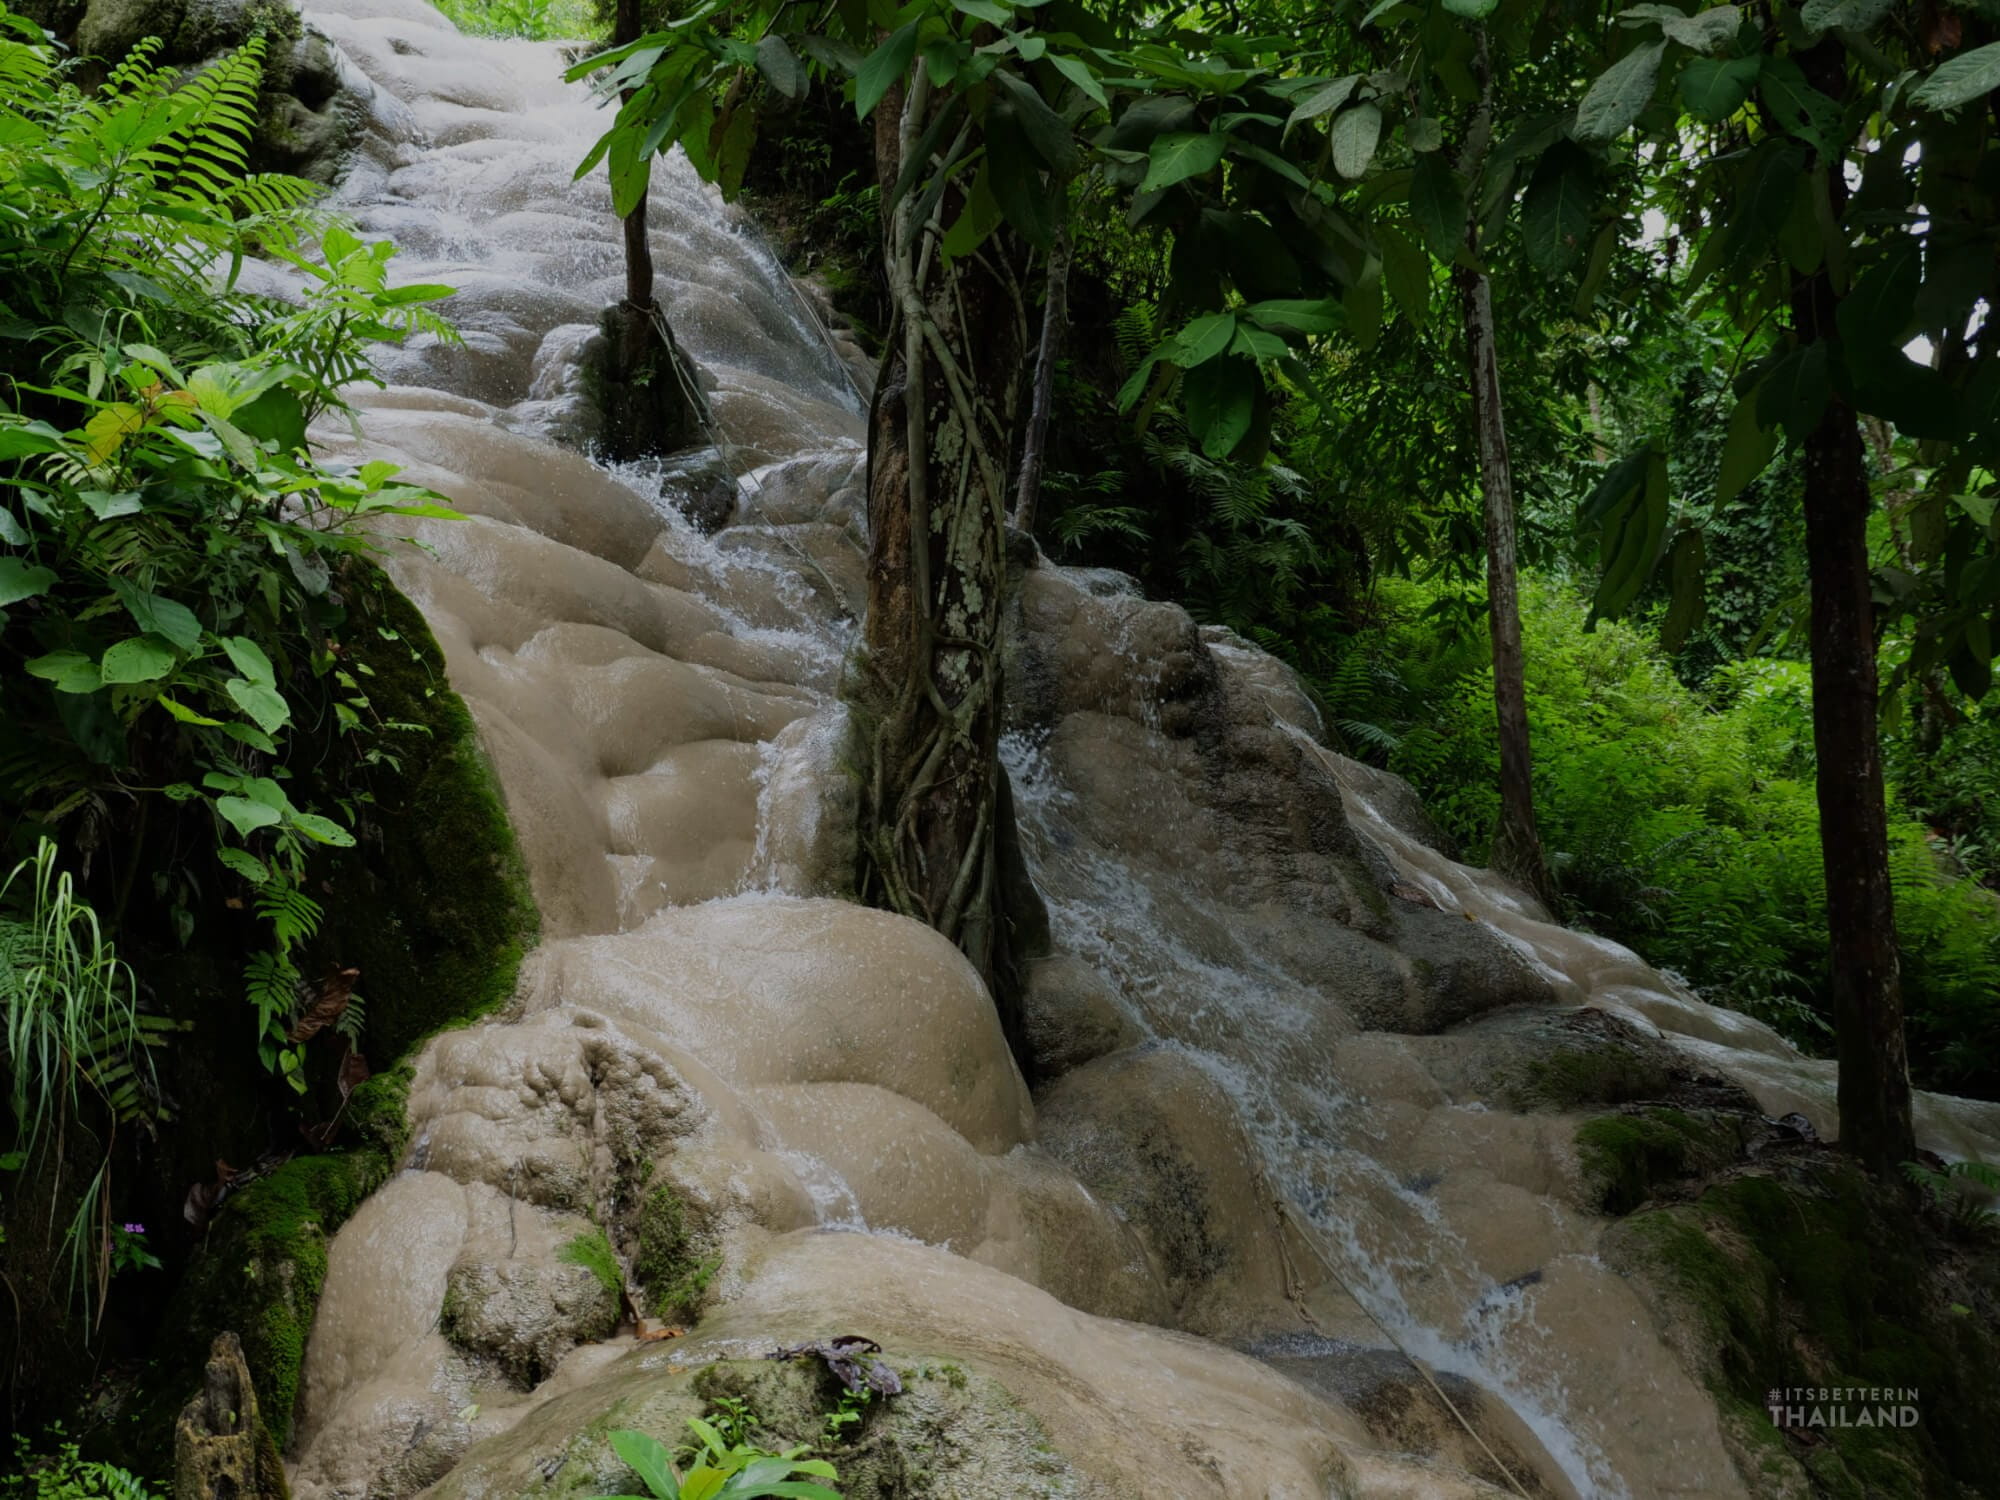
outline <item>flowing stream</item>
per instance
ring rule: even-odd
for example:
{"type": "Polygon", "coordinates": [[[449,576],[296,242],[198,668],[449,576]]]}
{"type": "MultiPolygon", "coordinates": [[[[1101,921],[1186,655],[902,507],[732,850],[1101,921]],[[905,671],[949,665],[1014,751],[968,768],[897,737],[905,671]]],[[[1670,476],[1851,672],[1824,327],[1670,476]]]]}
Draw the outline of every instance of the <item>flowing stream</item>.
{"type": "MultiPolygon", "coordinates": [[[[777,265],[750,222],[671,159],[656,170],[650,220],[663,304],[707,380],[737,498],[730,525],[700,536],[671,502],[697,479],[663,465],[610,471],[583,458],[579,352],[623,281],[605,186],[571,176],[605,121],[552,46],[461,37],[421,0],[328,0],[306,13],[343,51],[370,123],[340,205],[369,234],[395,237],[400,280],[450,283],[462,345],[425,342],[386,355],[387,390],[358,395],[364,436],[327,435],[334,447],[397,460],[472,518],[419,524],[391,568],[431,621],[499,772],[544,917],[544,937],[505,1016],[432,1043],[417,1068],[412,1159],[337,1238],[308,1360],[292,1468],[302,1500],[414,1494],[513,1495],[592,1413],[670,1368],[657,1348],[562,1337],[536,1288],[577,1226],[629,1211],[640,1182],[671,1180],[722,1254],[718,1304],[671,1368],[857,1326],[890,1343],[983,1359],[1080,1467],[1045,1493],[1119,1493],[1105,1474],[1148,1473],[1150,1495],[1455,1495],[1500,1494],[1488,1445],[1533,1493],[1582,1497],[1742,1495],[1710,1402],[1647,1301],[1599,1252],[1607,1221],[1580,1200],[1571,1115],[1510,1106],[1508,1080],[1582,1012],[1601,1012],[1830,1133],[1831,1071],[1605,942],[1549,924],[1521,894],[1423,843],[1395,785],[1325,749],[1312,707],[1274,660],[1098,573],[1039,566],[1024,585],[1006,761],[1058,952],[1035,981],[1049,1015],[1090,1015],[1094,1038],[1031,1100],[975,977],[933,933],[841,901],[851,800],[836,687],[863,593],[864,360],[777,265]],[[524,1309],[484,1346],[441,1330],[439,1306],[477,1271],[524,1309]],[[1396,1352],[1423,1359],[1482,1436],[1470,1442],[1396,1352]],[[497,1383],[488,1355],[533,1337],[539,1378],[497,1383]]],[[[2000,1108],[1925,1097],[1919,1123],[1938,1150],[2000,1155],[2000,1108]]]]}

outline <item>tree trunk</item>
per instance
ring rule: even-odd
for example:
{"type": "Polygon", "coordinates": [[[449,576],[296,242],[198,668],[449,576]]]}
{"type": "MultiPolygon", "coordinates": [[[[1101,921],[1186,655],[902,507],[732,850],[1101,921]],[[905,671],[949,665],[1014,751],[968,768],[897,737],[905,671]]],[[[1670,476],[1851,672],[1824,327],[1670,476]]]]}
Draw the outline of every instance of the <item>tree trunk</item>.
{"type": "MultiPolygon", "coordinates": [[[[1008,910],[1024,884],[1005,864],[1015,842],[1000,832],[1012,812],[997,754],[1002,720],[1000,638],[1006,582],[1006,475],[1027,348],[1025,312],[1004,245],[993,239],[977,254],[945,265],[935,245],[938,224],[956,208],[948,193],[929,226],[913,223],[915,191],[905,196],[886,227],[885,248],[896,318],[871,417],[868,484],[870,533],[869,582],[861,668],[849,681],[863,770],[858,881],[863,900],[925,921],[954,942],[988,981],[1016,1056],[1025,1058],[1018,1012],[1018,965],[1034,914],[1008,910]]],[[[877,110],[877,168],[885,199],[926,118],[931,91],[921,72],[906,101],[893,95],[877,110]]]]}
{"type": "MultiPolygon", "coordinates": [[[[687,392],[700,390],[672,338],[655,297],[655,275],[647,229],[647,200],[643,196],[622,222],[626,278],[625,298],[605,313],[603,362],[598,372],[603,452],[614,461],[663,456],[693,442],[704,416],[687,392]]],[[[617,0],[611,45],[621,47],[644,34],[639,0],[617,0]]]]}
{"type": "MultiPolygon", "coordinates": [[[[1862,437],[1854,409],[1835,394],[1804,443],[1804,497],[1809,585],[1816,785],[1827,898],[1831,992],[1837,1057],[1839,1145],[1879,1177],[1892,1178],[1915,1149],[1892,890],[1889,879],[1887,817],[1878,733],[1878,684],[1867,529],[1873,503],[1862,437]]],[[[1838,298],[1824,267],[1792,283],[1793,330],[1803,346],[1836,336],[1838,298]]],[[[1810,81],[1834,98],[1845,94],[1845,51],[1832,36],[1800,57],[1810,81]]],[[[1836,164],[1828,182],[1836,220],[1845,210],[1845,180],[1836,164]]]]}
{"type": "Polygon", "coordinates": [[[1530,734],[1525,699],[1524,662],[1519,613],[1514,494],[1505,430],[1489,279],[1481,272],[1463,266],[1456,271],[1469,365],[1471,404],[1479,451],[1484,510],[1489,613],[1500,758],[1501,807],[1489,861],[1493,869],[1522,885],[1553,911],[1555,902],[1535,816],[1530,734]]]}
{"type": "Polygon", "coordinates": [[[1071,256],[1071,245],[1066,224],[1058,232],[1048,258],[1044,310],[1028,425],[1018,476],[1012,526],[1031,536],[1036,522],[1053,393],[1053,380],[1067,323],[1067,285],[1071,256]]]}

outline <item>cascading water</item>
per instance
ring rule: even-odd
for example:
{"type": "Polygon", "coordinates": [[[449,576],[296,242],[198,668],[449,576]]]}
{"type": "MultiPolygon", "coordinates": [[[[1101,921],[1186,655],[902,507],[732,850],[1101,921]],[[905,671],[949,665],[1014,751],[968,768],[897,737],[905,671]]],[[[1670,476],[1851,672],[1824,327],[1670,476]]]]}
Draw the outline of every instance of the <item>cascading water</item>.
{"type": "MultiPolygon", "coordinates": [[[[507,1014],[429,1045],[411,1087],[412,1157],[336,1239],[305,1371],[293,1465],[302,1500],[516,1494],[559,1469],[574,1434],[702,1362],[853,1327],[902,1349],[963,1357],[1003,1381],[1075,1467],[1041,1480],[1048,1494],[1111,1494],[1136,1473],[1150,1495],[1484,1495],[1481,1454],[1447,1430],[1417,1459],[1354,1414],[1407,1370],[1382,1334],[1432,1366],[1523,1482],[1549,1495],[1741,1495],[1708,1399],[1630,1285],[1596,1256],[1603,1219],[1577,1201],[1572,1117],[1509,1109],[1490,1063],[1546,1019],[1586,1006],[1624,1014],[1780,1107],[1825,1116],[1825,1074],[1754,1023],[1705,1006],[1622,950],[1544,924],[1515,892],[1434,852],[1383,811],[1384,788],[1322,747],[1310,708],[1271,659],[1099,575],[1039,567],[1026,580],[1007,754],[1029,852],[1072,980],[1103,999],[1094,1043],[1031,1104],[976,977],[933,933],[841,901],[851,803],[835,689],[863,592],[863,410],[856,352],[834,342],[747,224],[674,160],[657,169],[649,213],[662,302],[705,375],[737,493],[733,524],[704,538],[660,495],[673,470],[604,470],[559,443],[582,430],[578,353],[622,285],[619,238],[602,182],[570,179],[604,120],[549,46],[461,37],[419,0],[327,0],[306,13],[344,51],[371,123],[340,203],[366,232],[395,236],[399,276],[460,287],[448,309],[466,339],[391,353],[388,391],[359,396],[365,438],[333,437],[449,494],[472,519],[421,524],[389,566],[430,620],[497,767],[544,918],[544,939],[507,1014]],[[720,1302],[672,1357],[562,1322],[575,1297],[557,1250],[592,1221],[623,1223],[655,1183],[670,1182],[721,1259],[720,1302]],[[523,1389],[494,1381],[495,1341],[532,1339],[546,1377],[523,1389]],[[513,1321],[442,1317],[467,1287],[507,1286],[513,1321]]],[[[1922,1120],[1947,1150],[1997,1149],[2000,1110],[1927,1100],[1922,1120]]]]}

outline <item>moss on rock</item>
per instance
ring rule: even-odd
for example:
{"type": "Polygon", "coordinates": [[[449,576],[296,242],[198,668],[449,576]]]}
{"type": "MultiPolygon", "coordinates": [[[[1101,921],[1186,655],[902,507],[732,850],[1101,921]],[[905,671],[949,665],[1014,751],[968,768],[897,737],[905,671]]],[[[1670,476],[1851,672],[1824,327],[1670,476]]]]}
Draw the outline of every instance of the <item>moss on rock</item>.
{"type": "Polygon", "coordinates": [[[633,1264],[635,1276],[645,1288],[654,1317],[692,1321],[698,1314],[709,1285],[721,1265],[720,1255],[704,1255],[700,1234],[689,1224],[687,1205],[675,1187],[663,1183],[653,1188],[641,1201],[636,1228],[637,1248],[633,1264]]]}
{"type": "Polygon", "coordinates": [[[293,1158],[224,1200],[165,1315],[133,1451],[153,1470],[170,1439],[171,1423],[215,1334],[229,1328],[241,1335],[267,1427],[282,1445],[291,1430],[305,1343],[326,1273],[326,1245],[367,1194],[388,1177],[408,1147],[407,1101],[417,1045],[441,1029],[466,1024],[507,1000],[539,924],[522,858],[470,713],[447,683],[442,653],[416,606],[374,569],[354,592],[346,667],[365,688],[378,729],[368,747],[378,751],[360,789],[345,782],[313,789],[324,800],[358,791],[359,843],[325,865],[326,917],[311,957],[326,964],[358,967],[367,1013],[364,1048],[379,1070],[343,1102],[328,1093],[325,1114],[340,1108],[342,1152],[293,1158]]]}
{"type": "MultiPolygon", "coordinates": [[[[1689,1202],[1650,1208],[1621,1222],[1605,1240],[1606,1257],[1637,1275],[1671,1324],[1679,1326],[1717,1400],[1739,1469],[1757,1494],[1814,1493],[1846,1500],[1987,1496],[2000,1488],[2000,1299],[2000,1249],[1958,1246],[1937,1236],[1914,1215],[1903,1196],[1830,1151],[1812,1150],[1778,1158],[1716,1181],[1689,1202]],[[1914,1427],[1797,1423],[1781,1431],[1766,1406],[1767,1392],[1788,1387],[1914,1388],[1920,1418],[1914,1427]]],[[[1854,1418],[1855,1403],[1824,1406],[1854,1418]]]]}
{"type": "Polygon", "coordinates": [[[1597,1117],[1579,1127],[1575,1136],[1587,1194],[1602,1210],[1620,1215],[1632,1212],[1652,1196],[1657,1185],[1717,1170],[1737,1156],[1740,1143],[1735,1117],[1717,1111],[1686,1111],[1664,1106],[1650,1106],[1597,1117]]]}

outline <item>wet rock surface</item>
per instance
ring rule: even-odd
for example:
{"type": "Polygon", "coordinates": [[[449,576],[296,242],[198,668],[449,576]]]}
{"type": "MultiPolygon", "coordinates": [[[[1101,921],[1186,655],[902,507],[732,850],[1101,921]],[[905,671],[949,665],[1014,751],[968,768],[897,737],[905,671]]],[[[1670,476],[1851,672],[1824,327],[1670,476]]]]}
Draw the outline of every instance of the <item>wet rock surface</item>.
{"type": "MultiPolygon", "coordinates": [[[[675,163],[662,164],[652,202],[670,318],[706,372],[738,487],[732,522],[708,537],[661,498],[656,474],[615,475],[560,447],[575,339],[615,280],[617,247],[601,184],[568,180],[598,120],[555,82],[555,49],[456,38],[415,0],[343,0],[314,14],[378,85],[366,156],[345,190],[355,217],[406,242],[411,279],[453,281],[468,345],[397,355],[398,387],[365,400],[362,444],[455,499],[471,521],[419,523],[391,567],[430,620],[497,767],[546,927],[505,1013],[432,1042],[416,1064],[403,1169],[333,1241],[292,1455],[301,1500],[549,1493],[623,1482],[602,1433],[627,1422],[668,1440],[723,1389],[753,1390],[774,1436],[797,1429],[812,1401],[743,1366],[773,1347],[862,1331],[908,1372],[915,1400],[837,1458],[866,1493],[1490,1496],[1494,1464],[1408,1363],[1419,1358],[1521,1483],[1556,1496],[1745,1495],[1703,1367],[1646,1291],[1604,1259],[1607,1193],[1652,1195],[1709,1170],[1704,1144],[1580,1147],[1580,1126],[1623,1110],[1741,1107],[1675,1093],[1710,1075],[1826,1115],[1825,1077],[1756,1023],[1709,1008],[1623,950],[1549,925],[1522,895],[1430,848],[1403,791],[1324,748],[1311,702],[1277,662],[1103,576],[1028,567],[1019,586],[1007,760],[1056,949],[1028,986],[1037,1093],[1016,1069],[978,976],[933,932],[843,901],[854,793],[836,694],[860,589],[861,401],[753,240],[675,163]],[[629,1289],[695,1320],[678,1340],[597,1336],[573,1243],[595,1230],[629,1289]]],[[[2000,1140],[1991,1116],[1932,1101],[1931,1116],[1970,1138],[2000,1140]]]]}

